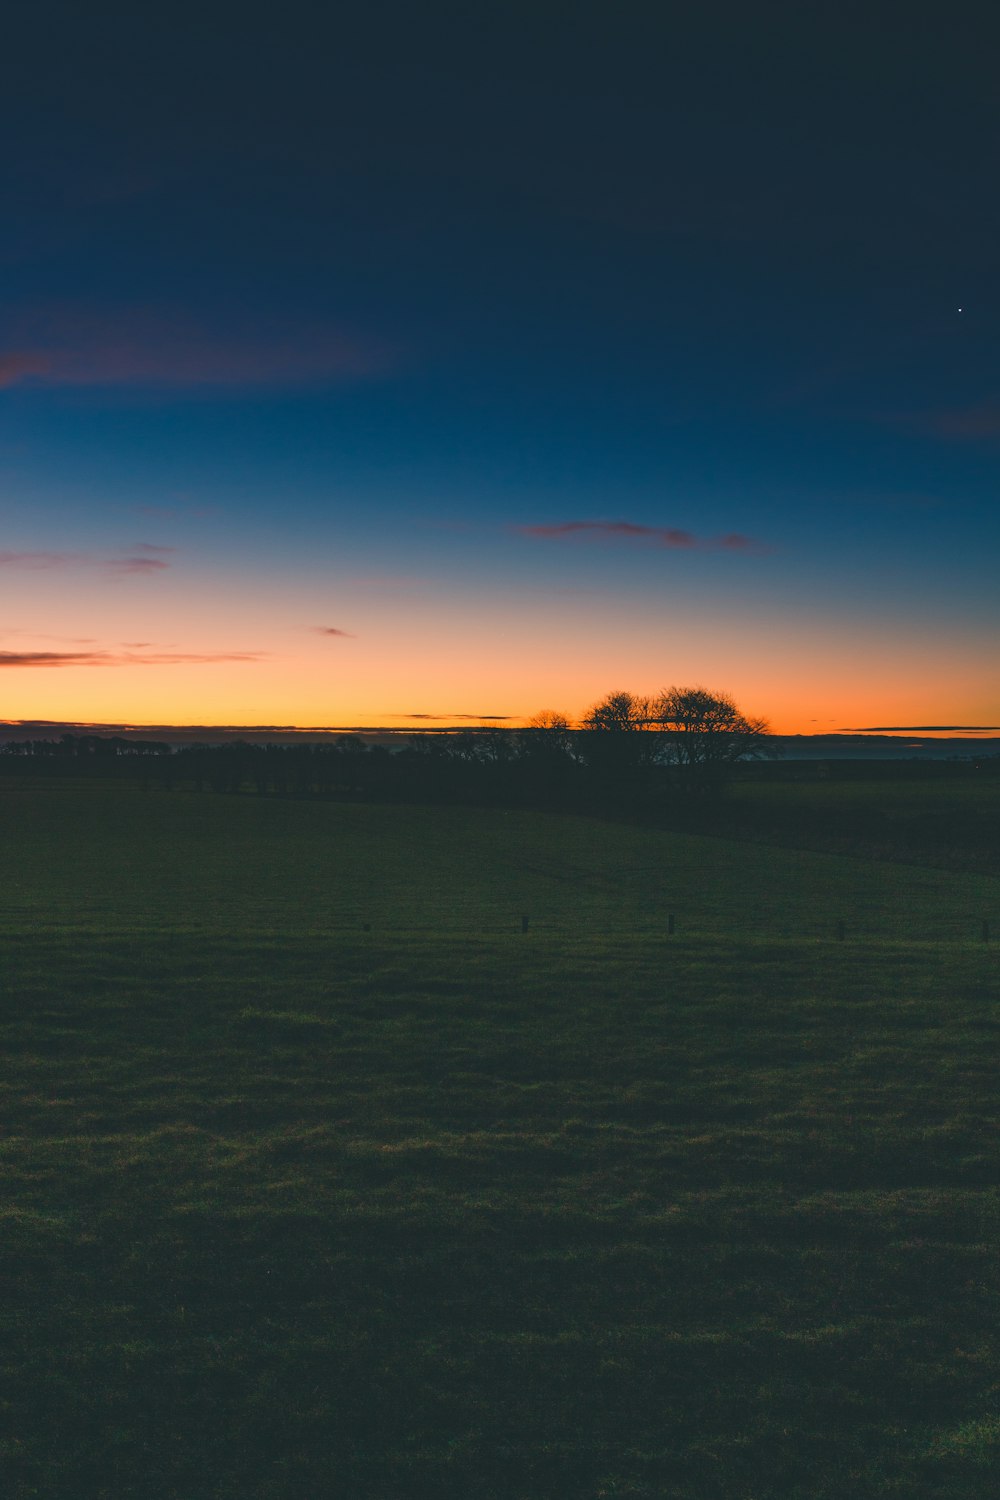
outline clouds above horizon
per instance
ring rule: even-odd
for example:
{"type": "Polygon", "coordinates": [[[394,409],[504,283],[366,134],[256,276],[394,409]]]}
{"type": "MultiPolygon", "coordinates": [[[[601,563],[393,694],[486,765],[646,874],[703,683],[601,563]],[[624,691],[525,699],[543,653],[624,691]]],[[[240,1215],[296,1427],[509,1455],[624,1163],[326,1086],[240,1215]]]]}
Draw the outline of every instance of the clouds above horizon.
{"type": "Polygon", "coordinates": [[[87,560],[85,554],[65,552],[31,551],[20,551],[0,550],[0,567],[21,568],[33,571],[70,566],[87,560]]]}
{"type": "Polygon", "coordinates": [[[619,520],[615,521],[573,521],[557,524],[522,525],[515,528],[521,535],[543,539],[562,539],[577,537],[600,541],[634,540],[660,549],[677,550],[720,550],[737,552],[758,553],[768,550],[761,542],[744,534],[735,532],[716,537],[704,538],[681,528],[667,527],[655,527],[619,520]]]}
{"type": "Polygon", "coordinates": [[[191,665],[256,662],[262,660],[269,654],[265,652],[188,653],[161,653],[142,655],[132,651],[116,652],[99,650],[87,652],[33,651],[0,651],[0,668],[40,668],[191,665]]]}
{"type": "Polygon", "coordinates": [[[842,729],[835,732],[856,734],[870,733],[991,733],[1000,731],[1000,725],[955,725],[906,725],[870,726],[842,729]]]}
{"type": "Polygon", "coordinates": [[[28,551],[0,550],[0,568],[22,569],[30,571],[44,571],[78,567],[102,568],[113,576],[136,575],[155,575],[171,568],[170,556],[178,550],[174,547],[140,542],[135,544],[128,554],[122,557],[100,558],[84,552],[56,551],[28,551]]]}
{"type": "Polygon", "coordinates": [[[0,389],[17,386],[58,387],[138,386],[165,389],[262,387],[300,385],[328,380],[363,379],[380,374],[396,362],[391,350],[378,340],[350,335],[336,329],[277,319],[253,328],[210,327],[188,315],[157,308],[89,309],[66,305],[29,311],[7,320],[6,349],[0,349],[0,389]]]}
{"type": "Polygon", "coordinates": [[[44,376],[48,367],[48,358],[40,353],[34,353],[11,351],[0,351],[0,389],[12,386],[33,375],[44,376]]]}
{"type": "Polygon", "coordinates": [[[349,639],[356,639],[355,635],[340,628],[319,625],[311,627],[312,632],[325,637],[329,637],[349,639]]]}
{"type": "Polygon", "coordinates": [[[169,562],[162,558],[147,556],[131,556],[118,559],[110,559],[105,563],[105,567],[118,575],[127,574],[154,574],[169,568],[169,562]]]}
{"type": "Polygon", "coordinates": [[[458,713],[448,714],[437,714],[421,712],[402,713],[396,712],[384,715],[388,718],[403,718],[424,721],[437,721],[448,722],[456,720],[475,722],[496,722],[509,720],[512,715],[458,713]]]}

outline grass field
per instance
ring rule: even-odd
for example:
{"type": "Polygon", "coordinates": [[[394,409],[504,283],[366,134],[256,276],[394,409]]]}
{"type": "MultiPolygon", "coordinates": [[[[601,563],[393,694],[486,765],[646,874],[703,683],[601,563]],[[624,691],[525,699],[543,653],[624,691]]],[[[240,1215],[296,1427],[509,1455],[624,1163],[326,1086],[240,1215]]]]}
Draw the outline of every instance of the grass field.
{"type": "Polygon", "coordinates": [[[986,772],[950,776],[939,773],[924,781],[911,773],[892,779],[883,774],[856,779],[745,782],[734,787],[723,821],[744,836],[769,838],[793,846],[1000,876],[1000,775],[986,772]]]}
{"type": "Polygon", "coordinates": [[[527,814],[339,805],[20,783],[0,795],[7,875],[0,933],[4,1057],[2,1470],[12,1500],[281,1500],[285,1497],[754,1500],[981,1499],[1000,1458],[1000,1275],[996,1079],[1000,946],[980,941],[983,919],[1000,934],[1000,879],[527,814]]]}

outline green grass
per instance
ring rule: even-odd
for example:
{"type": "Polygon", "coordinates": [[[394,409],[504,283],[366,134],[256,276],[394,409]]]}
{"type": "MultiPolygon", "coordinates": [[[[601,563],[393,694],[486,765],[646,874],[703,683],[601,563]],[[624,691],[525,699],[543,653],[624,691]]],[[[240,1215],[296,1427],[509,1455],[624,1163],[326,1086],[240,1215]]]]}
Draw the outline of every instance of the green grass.
{"type": "Polygon", "coordinates": [[[995,1090],[1000,953],[967,924],[998,909],[999,881],[519,814],[367,808],[88,789],[17,789],[0,801],[10,880],[0,945],[4,1074],[0,1457],[12,1500],[283,1500],[287,1497],[754,1500],[864,1500],[876,1496],[981,1500],[1000,1449],[1000,1273],[995,1090]],[[830,941],[828,914],[847,909],[855,936],[830,941]],[[662,930],[667,900],[680,916],[675,938],[662,930]]]}
{"type": "Polygon", "coordinates": [[[953,777],[939,774],[930,778],[867,779],[745,782],[734,787],[723,819],[743,837],[766,839],[793,846],[1000,876],[1000,776],[986,772],[953,777]]]}
{"type": "Polygon", "coordinates": [[[370,926],[377,931],[486,934],[519,930],[522,912],[543,932],[571,936],[660,933],[673,913],[680,933],[731,937],[833,937],[841,920],[852,938],[978,941],[984,919],[1000,923],[1000,879],[806,852],[529,812],[375,806],[188,793],[144,795],[130,785],[54,783],[36,789],[0,781],[0,827],[9,858],[0,930],[205,933],[331,934],[370,926]]]}

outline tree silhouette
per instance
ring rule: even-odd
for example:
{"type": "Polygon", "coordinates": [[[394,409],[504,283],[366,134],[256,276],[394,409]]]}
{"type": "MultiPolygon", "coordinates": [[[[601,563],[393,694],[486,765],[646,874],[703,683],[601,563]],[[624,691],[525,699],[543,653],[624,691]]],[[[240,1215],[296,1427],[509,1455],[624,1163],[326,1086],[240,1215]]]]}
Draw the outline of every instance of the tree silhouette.
{"type": "Polygon", "coordinates": [[[569,719],[563,713],[553,710],[543,710],[533,716],[525,728],[516,733],[517,753],[522,758],[532,760],[539,759],[565,761],[572,755],[573,733],[569,719]]]}
{"type": "Polygon", "coordinates": [[[619,690],[608,694],[588,711],[581,723],[585,730],[616,734],[627,734],[642,730],[648,726],[653,706],[649,699],[639,697],[627,691],[619,690]]]}
{"type": "Polygon", "coordinates": [[[772,754],[767,742],[770,727],[764,718],[747,718],[728,694],[710,691],[701,687],[672,687],[661,693],[653,708],[653,716],[669,742],[672,761],[679,765],[704,774],[719,776],[740,760],[772,754]]]}
{"type": "Polygon", "coordinates": [[[579,743],[580,756],[591,771],[604,784],[606,794],[617,788],[617,800],[634,798],[648,779],[650,771],[660,758],[663,750],[663,738],[654,716],[656,707],[650,700],[622,690],[611,693],[590,709],[583,719],[579,743]]]}
{"type": "Polygon", "coordinates": [[[516,792],[527,804],[553,807],[565,805],[575,792],[581,769],[574,752],[576,736],[566,715],[553,710],[544,710],[534,715],[524,728],[513,733],[513,741],[516,751],[516,777],[513,783],[516,792]]]}

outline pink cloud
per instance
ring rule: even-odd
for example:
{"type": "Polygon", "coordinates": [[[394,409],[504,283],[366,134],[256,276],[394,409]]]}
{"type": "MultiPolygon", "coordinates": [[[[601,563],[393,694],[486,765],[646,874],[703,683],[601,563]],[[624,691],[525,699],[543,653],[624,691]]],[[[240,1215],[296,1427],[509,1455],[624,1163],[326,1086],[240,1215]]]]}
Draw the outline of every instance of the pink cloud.
{"type": "Polygon", "coordinates": [[[600,540],[623,538],[649,544],[658,548],[689,550],[724,550],[750,552],[760,552],[766,550],[760,542],[741,533],[729,533],[715,538],[700,538],[684,529],[655,527],[622,521],[573,521],[552,525],[528,525],[515,528],[523,535],[538,538],[559,539],[578,535],[600,540]]]}
{"type": "Polygon", "coordinates": [[[32,376],[44,375],[48,368],[48,357],[40,353],[10,351],[0,353],[0,388],[10,387],[32,376]]]}
{"type": "Polygon", "coordinates": [[[26,381],[47,386],[136,386],[160,388],[212,388],[297,385],[334,380],[353,380],[377,376],[395,363],[392,351],[379,341],[308,323],[270,324],[250,334],[209,327],[169,312],[148,308],[119,309],[100,313],[73,307],[49,307],[21,317],[15,326],[18,349],[0,352],[0,386],[26,381]]]}
{"type": "Polygon", "coordinates": [[[339,628],[323,626],[312,627],[313,632],[328,637],[335,637],[351,639],[357,638],[353,634],[339,628]]]}

